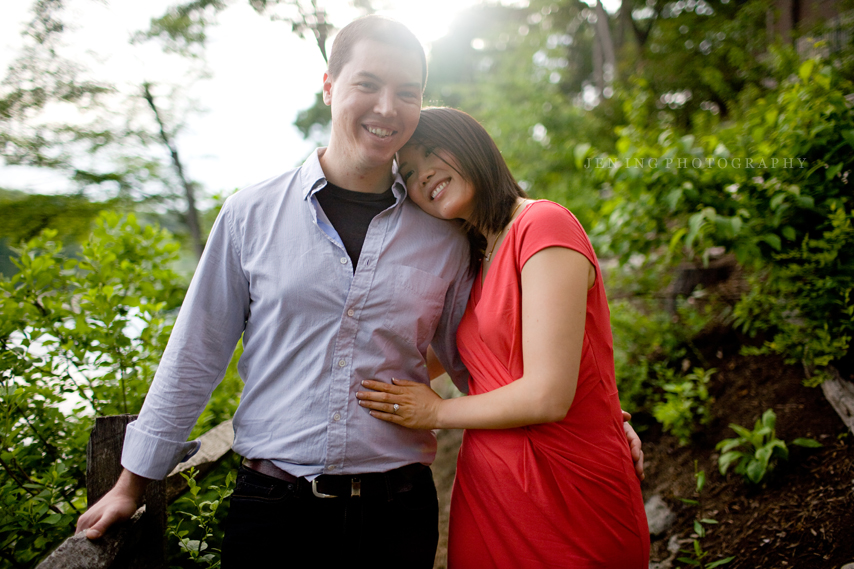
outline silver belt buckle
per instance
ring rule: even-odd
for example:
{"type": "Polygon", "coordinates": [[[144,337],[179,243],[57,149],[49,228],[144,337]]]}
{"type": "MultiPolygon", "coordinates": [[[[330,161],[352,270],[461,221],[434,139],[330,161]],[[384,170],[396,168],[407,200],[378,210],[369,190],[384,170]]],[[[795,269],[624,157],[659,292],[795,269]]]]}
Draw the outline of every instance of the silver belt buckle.
{"type": "Polygon", "coordinates": [[[313,479],[311,484],[312,492],[315,497],[322,498],[338,498],[334,495],[325,494],[318,491],[316,486],[317,482],[317,478],[313,479]]]}

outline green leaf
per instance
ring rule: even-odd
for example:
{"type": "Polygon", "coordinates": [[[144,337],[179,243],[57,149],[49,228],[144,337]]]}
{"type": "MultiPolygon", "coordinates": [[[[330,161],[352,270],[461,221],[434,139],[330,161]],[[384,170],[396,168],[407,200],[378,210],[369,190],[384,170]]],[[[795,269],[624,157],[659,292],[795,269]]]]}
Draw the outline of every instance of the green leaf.
{"type": "Polygon", "coordinates": [[[790,241],[794,241],[796,238],[796,231],[792,226],[788,225],[782,228],[782,233],[785,238],[790,241]]]}
{"type": "Polygon", "coordinates": [[[702,491],[706,480],[705,471],[700,471],[695,474],[696,480],[696,490],[698,494],[702,491]]]}
{"type": "Polygon", "coordinates": [[[575,146],[574,151],[574,157],[577,170],[582,170],[584,166],[584,160],[590,150],[591,146],[589,143],[580,143],[575,146]]]}
{"type": "Polygon", "coordinates": [[[776,415],[772,409],[767,409],[763,414],[761,419],[763,426],[770,429],[774,429],[776,422],[776,415]]]}
{"type": "Polygon", "coordinates": [[[767,463],[764,463],[760,460],[754,459],[749,462],[746,471],[746,473],[749,480],[754,483],[759,483],[765,475],[767,463]]]}
{"type": "Polygon", "coordinates": [[[797,438],[790,442],[791,444],[803,447],[812,448],[821,448],[824,446],[816,440],[809,438],[797,438]]]}
{"type": "Polygon", "coordinates": [[[735,424],[731,424],[728,426],[732,429],[741,437],[747,442],[753,440],[753,432],[739,425],[735,424]]]}
{"type": "Polygon", "coordinates": [[[838,175],[845,165],[846,164],[841,162],[837,164],[828,168],[825,174],[826,180],[830,181],[831,180],[838,175]]]}
{"type": "Polygon", "coordinates": [[[722,453],[726,453],[744,444],[743,440],[735,438],[736,439],[725,439],[719,442],[716,446],[716,450],[720,450],[722,453]]]}
{"type": "Polygon", "coordinates": [[[702,524],[698,521],[694,519],[693,526],[694,532],[701,538],[705,537],[706,534],[705,529],[702,524]]]}
{"type": "Polygon", "coordinates": [[[46,524],[53,525],[57,524],[62,518],[62,515],[58,513],[55,513],[43,519],[42,522],[46,524]]]}
{"type": "Polygon", "coordinates": [[[800,67],[798,73],[802,81],[806,82],[812,73],[815,65],[815,60],[810,59],[804,62],[800,67]]]}
{"type": "Polygon", "coordinates": [[[713,569],[722,565],[729,563],[735,559],[735,556],[731,556],[720,560],[715,561],[706,565],[706,569],[713,569]]]}
{"type": "Polygon", "coordinates": [[[775,250],[780,252],[782,243],[780,237],[774,234],[766,234],[759,238],[759,241],[765,242],[775,250]]]}

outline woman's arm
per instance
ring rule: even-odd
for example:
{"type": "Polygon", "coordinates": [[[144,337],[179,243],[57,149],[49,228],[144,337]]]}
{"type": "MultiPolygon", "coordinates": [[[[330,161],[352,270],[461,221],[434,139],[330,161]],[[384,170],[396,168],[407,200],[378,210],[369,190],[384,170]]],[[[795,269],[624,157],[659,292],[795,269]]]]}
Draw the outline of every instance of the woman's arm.
{"type": "Polygon", "coordinates": [[[424,384],[395,379],[393,385],[371,381],[362,382],[365,387],[376,390],[356,393],[361,405],[371,409],[371,414],[380,419],[416,429],[451,428],[499,429],[535,424],[563,419],[571,406],[576,390],[585,327],[587,292],[595,278],[595,269],[581,253],[563,247],[551,247],[538,252],[528,260],[522,270],[522,326],[524,375],[516,381],[493,391],[479,395],[443,400],[424,384]],[[392,407],[396,402],[399,406],[396,413],[392,407]]]}

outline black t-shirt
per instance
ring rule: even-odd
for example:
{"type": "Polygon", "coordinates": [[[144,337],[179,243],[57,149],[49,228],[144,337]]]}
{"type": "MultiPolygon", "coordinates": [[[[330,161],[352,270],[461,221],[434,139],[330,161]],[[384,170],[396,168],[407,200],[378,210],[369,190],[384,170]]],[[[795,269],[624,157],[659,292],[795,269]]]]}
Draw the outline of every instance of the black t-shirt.
{"type": "Polygon", "coordinates": [[[372,220],[377,214],[391,206],[395,203],[395,197],[392,192],[391,188],[380,194],[350,191],[328,183],[325,187],[315,194],[322,209],[339,235],[352,262],[355,271],[367,231],[372,220]]]}

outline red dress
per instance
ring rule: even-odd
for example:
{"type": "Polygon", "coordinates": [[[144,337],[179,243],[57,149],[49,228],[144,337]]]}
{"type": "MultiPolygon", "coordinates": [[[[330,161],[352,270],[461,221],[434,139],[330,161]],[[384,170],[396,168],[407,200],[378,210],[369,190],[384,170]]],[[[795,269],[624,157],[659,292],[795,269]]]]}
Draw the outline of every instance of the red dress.
{"type": "Polygon", "coordinates": [[[521,309],[521,271],[526,261],[538,251],[556,245],[580,252],[597,268],[594,286],[588,293],[586,321],[577,391],[569,411],[563,421],[502,430],[465,430],[451,501],[448,561],[452,569],[504,568],[509,569],[550,568],[648,569],[649,533],[640,490],[623,427],[615,380],[609,310],[595,253],[581,225],[568,210],[553,202],[539,201],[528,205],[510,228],[482,286],[478,275],[458,333],[458,349],[471,375],[469,386],[471,395],[488,392],[523,376],[521,309]]]}

